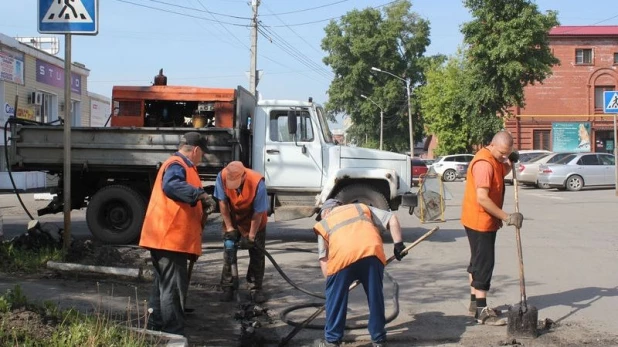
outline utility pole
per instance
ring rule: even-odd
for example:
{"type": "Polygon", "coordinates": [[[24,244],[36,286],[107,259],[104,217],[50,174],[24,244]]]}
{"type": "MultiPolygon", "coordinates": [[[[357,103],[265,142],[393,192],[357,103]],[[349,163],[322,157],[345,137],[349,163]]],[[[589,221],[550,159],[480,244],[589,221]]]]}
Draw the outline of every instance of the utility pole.
{"type": "Polygon", "coordinates": [[[249,90],[254,96],[256,95],[257,79],[257,49],[258,27],[258,8],[260,4],[260,0],[252,0],[251,3],[253,11],[252,27],[251,38],[251,51],[250,74],[250,81],[249,90]]]}

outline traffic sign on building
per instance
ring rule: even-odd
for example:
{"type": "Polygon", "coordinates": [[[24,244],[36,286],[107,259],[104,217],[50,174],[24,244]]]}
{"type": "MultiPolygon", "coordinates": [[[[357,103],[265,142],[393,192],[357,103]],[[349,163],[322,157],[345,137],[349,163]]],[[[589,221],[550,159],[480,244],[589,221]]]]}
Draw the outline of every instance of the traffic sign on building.
{"type": "Polygon", "coordinates": [[[94,35],[98,34],[98,0],[38,0],[38,29],[39,33],[48,34],[71,34],[94,35]]]}
{"type": "Polygon", "coordinates": [[[604,94],[604,113],[618,113],[618,91],[605,91],[604,94]]]}

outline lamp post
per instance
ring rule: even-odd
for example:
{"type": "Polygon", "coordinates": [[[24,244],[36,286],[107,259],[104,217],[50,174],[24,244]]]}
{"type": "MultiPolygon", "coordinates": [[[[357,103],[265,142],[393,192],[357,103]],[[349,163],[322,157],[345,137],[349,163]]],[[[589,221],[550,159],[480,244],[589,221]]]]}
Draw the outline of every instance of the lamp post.
{"type": "Polygon", "coordinates": [[[411,110],[410,87],[410,82],[411,84],[410,78],[405,78],[405,79],[390,72],[386,71],[380,69],[375,67],[371,67],[371,70],[387,74],[404,82],[406,87],[407,97],[408,114],[409,122],[409,126],[410,148],[410,153],[411,157],[414,157],[413,124],[411,110]]]}
{"type": "Polygon", "coordinates": [[[379,108],[380,110],[380,136],[379,149],[382,150],[383,148],[383,108],[378,104],[368,97],[362,94],[360,96],[365,99],[369,101],[379,108]]]}

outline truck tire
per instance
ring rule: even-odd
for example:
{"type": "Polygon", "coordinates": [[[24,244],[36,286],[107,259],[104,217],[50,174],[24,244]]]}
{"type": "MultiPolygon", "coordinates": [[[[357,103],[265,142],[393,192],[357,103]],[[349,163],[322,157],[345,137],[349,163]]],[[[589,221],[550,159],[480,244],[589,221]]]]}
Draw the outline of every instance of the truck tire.
{"type": "Polygon", "coordinates": [[[343,188],[343,189],[336,194],[336,198],[344,203],[349,203],[358,202],[384,210],[391,210],[386,197],[372,186],[365,184],[353,184],[343,188]]]}
{"type": "Polygon", "coordinates": [[[131,243],[137,240],[141,232],[147,205],[146,201],[141,194],[129,187],[124,185],[110,185],[99,190],[91,199],[87,207],[86,216],[86,221],[91,232],[96,238],[105,243],[112,244],[126,244],[131,243]]]}

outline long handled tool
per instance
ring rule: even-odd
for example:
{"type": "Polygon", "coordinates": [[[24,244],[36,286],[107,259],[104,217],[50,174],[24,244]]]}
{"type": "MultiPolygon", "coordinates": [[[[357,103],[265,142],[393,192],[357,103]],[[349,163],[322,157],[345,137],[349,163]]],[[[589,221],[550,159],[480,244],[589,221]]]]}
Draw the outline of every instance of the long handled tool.
{"type": "MultiPolygon", "coordinates": [[[[508,314],[508,324],[507,335],[514,337],[531,337],[533,338],[538,336],[537,324],[538,318],[538,311],[536,307],[527,304],[527,300],[526,296],[523,257],[520,228],[516,228],[516,241],[519,264],[519,277],[521,297],[520,303],[510,307],[508,314]]],[[[516,176],[516,170],[513,162],[511,162],[512,166],[515,204],[515,212],[519,212],[519,207],[518,184],[516,176]]]]}
{"type": "MultiPolygon", "coordinates": [[[[286,346],[287,344],[292,338],[325,310],[325,305],[322,305],[320,308],[299,325],[294,328],[278,345],[280,347],[286,346]]],[[[426,233],[420,237],[414,242],[405,248],[401,253],[406,254],[410,250],[426,239],[440,228],[438,227],[434,227],[426,233]]],[[[349,290],[350,291],[360,284],[360,281],[356,280],[350,285],[349,290]]],[[[387,261],[387,265],[397,258],[393,255],[387,261]]]]}

